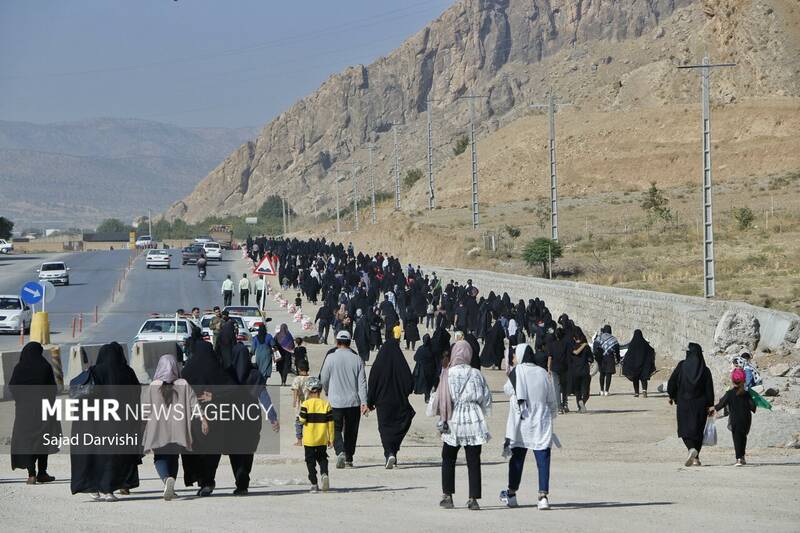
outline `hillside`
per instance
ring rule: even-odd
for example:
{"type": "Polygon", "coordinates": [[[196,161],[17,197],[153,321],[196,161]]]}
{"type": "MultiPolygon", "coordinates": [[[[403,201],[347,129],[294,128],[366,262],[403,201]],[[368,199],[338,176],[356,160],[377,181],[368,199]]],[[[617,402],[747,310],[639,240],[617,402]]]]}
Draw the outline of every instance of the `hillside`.
{"type": "MultiPolygon", "coordinates": [[[[390,54],[369,65],[356,66],[331,77],[321,87],[266,125],[256,139],[238,148],[199,184],[193,193],[170,208],[165,216],[195,222],[209,215],[253,213],[269,194],[282,190],[290,195],[297,211],[311,211],[314,205],[330,213],[334,204],[333,184],[337,175],[348,175],[356,161],[363,192],[368,141],[376,144],[376,173],[378,190],[391,191],[393,128],[398,128],[402,171],[424,167],[426,99],[433,99],[436,173],[463,175],[462,181],[445,188],[444,198],[468,195],[468,176],[462,173],[464,158],[453,160],[453,142],[467,131],[468,103],[459,97],[472,93],[487,97],[476,102],[476,121],[481,139],[528,113],[528,104],[542,101],[551,86],[562,100],[573,104],[575,124],[583,122],[588,131],[604,130],[606,154],[628,148],[633,151],[643,138],[657,138],[652,129],[633,140],[629,148],[615,145],[616,132],[595,121],[623,114],[635,122],[639,111],[651,117],[653,127],[665,132],[658,109],[686,114],[678,129],[666,134],[682,136],[688,145],[696,138],[699,118],[688,115],[700,99],[698,74],[675,69],[679,65],[699,61],[706,49],[714,60],[735,61],[738,67],[714,73],[711,93],[716,106],[742,102],[755,107],[780,99],[791,110],[800,96],[800,8],[791,0],[756,2],[745,0],[659,0],[645,3],[626,0],[586,4],[572,0],[558,0],[543,6],[529,0],[462,0],[390,54]]],[[[582,151],[582,140],[565,125],[558,126],[576,152],[562,171],[581,173],[582,192],[611,190],[622,184],[642,188],[651,178],[687,183],[686,173],[694,156],[663,153],[649,165],[651,175],[630,174],[633,160],[618,159],[615,166],[598,167],[582,151]]],[[[530,159],[536,168],[544,154],[537,147],[543,128],[513,141],[519,148],[513,153],[480,150],[479,159],[482,168],[495,158],[501,161],[514,195],[526,187],[525,161],[530,159]]],[[[761,174],[784,170],[790,161],[779,163],[757,155],[757,148],[747,147],[757,157],[748,164],[761,174]]],[[[500,201],[499,189],[488,186],[485,201],[500,201]]],[[[412,210],[420,206],[417,198],[402,208],[412,210]]],[[[411,195],[421,195],[419,185],[411,195]]],[[[743,138],[757,138],[743,131],[743,138]]]]}
{"type": "Polygon", "coordinates": [[[39,125],[29,123],[0,121],[0,188],[3,192],[1,210],[21,227],[31,223],[45,224],[49,227],[90,226],[105,217],[114,216],[127,219],[145,213],[148,207],[157,212],[185,194],[229,151],[254,135],[252,129],[184,128],[156,122],[105,118],[77,122],[39,125]]]}

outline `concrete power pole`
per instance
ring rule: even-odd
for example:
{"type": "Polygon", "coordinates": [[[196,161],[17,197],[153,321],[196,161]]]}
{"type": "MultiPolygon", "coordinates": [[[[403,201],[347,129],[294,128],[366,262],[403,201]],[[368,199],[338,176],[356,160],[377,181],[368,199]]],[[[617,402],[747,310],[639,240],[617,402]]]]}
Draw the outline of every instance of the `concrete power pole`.
{"type": "Polygon", "coordinates": [[[707,53],[703,59],[703,63],[699,65],[693,65],[679,66],[680,69],[700,69],[701,73],[702,93],[702,119],[703,141],[702,149],[703,167],[702,185],[703,189],[703,234],[704,294],[705,298],[713,298],[715,294],[715,267],[712,207],[712,170],[711,161],[709,85],[710,70],[714,68],[735,67],[735,63],[710,64],[707,53]]]}
{"type": "Polygon", "coordinates": [[[375,145],[371,143],[367,145],[369,157],[368,163],[369,165],[369,174],[371,193],[371,222],[373,225],[376,224],[376,207],[375,188],[375,184],[373,162],[373,153],[375,145]]]}
{"type": "Polygon", "coordinates": [[[285,198],[282,192],[281,193],[281,197],[280,195],[282,206],[282,215],[283,235],[287,234],[288,230],[288,227],[286,213],[286,207],[285,198]]]}
{"type": "Polygon", "coordinates": [[[554,91],[551,89],[548,96],[548,100],[546,104],[533,104],[528,107],[533,108],[547,108],[548,112],[549,134],[548,146],[549,164],[550,186],[551,222],[551,239],[558,242],[558,201],[557,178],[556,136],[555,123],[555,114],[558,107],[572,105],[565,103],[556,104],[554,91]]]}
{"type": "Polygon", "coordinates": [[[341,234],[340,210],[340,203],[339,184],[344,179],[340,176],[338,176],[335,183],[336,188],[336,192],[335,196],[336,200],[336,230],[337,234],[341,234]]]}
{"type": "Polygon", "coordinates": [[[399,149],[397,129],[401,124],[392,124],[393,128],[394,146],[394,163],[395,185],[395,210],[400,210],[400,197],[401,189],[399,159],[399,149]]]}
{"type": "Polygon", "coordinates": [[[435,206],[435,196],[433,170],[433,155],[432,126],[432,120],[431,103],[439,100],[427,99],[426,102],[427,128],[427,158],[428,170],[429,192],[429,209],[433,210],[435,206]]]}
{"type": "Polygon", "coordinates": [[[472,225],[473,229],[477,229],[479,224],[478,180],[478,170],[476,145],[475,124],[475,115],[474,100],[480,98],[488,98],[488,96],[482,95],[475,95],[472,91],[468,96],[459,97],[459,99],[469,99],[470,103],[470,132],[471,154],[472,180],[472,196],[471,200],[472,206],[472,225]]]}
{"type": "Polygon", "coordinates": [[[352,164],[352,177],[353,197],[353,201],[354,231],[359,231],[358,206],[357,183],[357,171],[356,164],[354,161],[352,164]]]}
{"type": "Polygon", "coordinates": [[[152,216],[151,209],[148,209],[148,233],[152,241],[153,240],[152,224],[152,216]]]}

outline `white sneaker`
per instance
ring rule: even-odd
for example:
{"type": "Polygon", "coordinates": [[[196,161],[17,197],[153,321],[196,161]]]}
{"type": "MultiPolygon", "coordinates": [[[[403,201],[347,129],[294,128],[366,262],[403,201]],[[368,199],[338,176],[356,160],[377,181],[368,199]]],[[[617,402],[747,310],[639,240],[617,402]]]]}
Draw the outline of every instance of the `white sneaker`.
{"type": "Polygon", "coordinates": [[[97,492],[93,492],[95,493],[91,493],[91,496],[94,501],[102,501],[103,499],[101,495],[97,492]]]}
{"type": "Polygon", "coordinates": [[[118,499],[113,493],[111,493],[102,495],[103,502],[114,502],[118,501],[118,499]]]}
{"type": "Polygon", "coordinates": [[[321,476],[321,481],[322,485],[321,489],[323,492],[327,492],[329,490],[330,486],[329,477],[326,473],[321,476]]]}
{"type": "Polygon", "coordinates": [[[391,455],[387,458],[386,462],[385,467],[388,471],[389,470],[393,469],[396,464],[396,457],[392,455],[391,455]]]}
{"type": "Polygon", "coordinates": [[[514,508],[518,507],[518,504],[516,494],[512,495],[508,495],[508,490],[502,490],[499,497],[501,502],[508,506],[510,508],[514,508]]]}
{"type": "Polygon", "coordinates": [[[165,501],[169,501],[175,498],[176,494],[174,490],[175,483],[176,479],[172,477],[168,477],[165,481],[164,491],[163,494],[163,498],[165,501]]]}
{"type": "Polygon", "coordinates": [[[346,457],[344,452],[341,453],[337,455],[336,466],[337,469],[341,469],[345,468],[346,457]]]}
{"type": "Polygon", "coordinates": [[[693,448],[689,450],[689,455],[685,463],[686,468],[687,467],[691,467],[694,463],[698,456],[698,451],[693,448]]]}
{"type": "Polygon", "coordinates": [[[550,510],[550,507],[549,502],[547,496],[540,498],[538,502],[538,510],[550,510]]]}

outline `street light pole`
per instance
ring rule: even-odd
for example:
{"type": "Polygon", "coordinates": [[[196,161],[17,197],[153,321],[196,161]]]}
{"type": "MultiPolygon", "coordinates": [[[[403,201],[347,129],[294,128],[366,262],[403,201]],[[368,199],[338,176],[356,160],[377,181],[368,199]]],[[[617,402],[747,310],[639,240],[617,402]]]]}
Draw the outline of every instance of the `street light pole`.
{"type": "Polygon", "coordinates": [[[429,192],[429,209],[433,210],[435,206],[435,196],[433,172],[433,152],[432,129],[432,118],[431,103],[439,100],[426,99],[427,130],[427,158],[428,170],[429,192]]]}
{"type": "Polygon", "coordinates": [[[703,59],[702,64],[694,65],[679,66],[678,69],[700,69],[702,86],[702,118],[703,140],[702,152],[703,164],[703,234],[704,294],[705,298],[713,298],[715,294],[715,266],[712,210],[712,178],[710,128],[710,89],[709,85],[710,69],[714,68],[735,67],[735,63],[710,64],[707,53],[703,59]]]}
{"type": "Polygon", "coordinates": [[[558,107],[563,106],[572,105],[567,103],[556,103],[555,98],[555,94],[552,88],[549,92],[547,104],[533,104],[528,107],[533,108],[547,108],[548,112],[549,135],[548,144],[550,187],[551,221],[551,239],[558,242],[558,201],[557,178],[556,136],[555,114],[558,107]]]}

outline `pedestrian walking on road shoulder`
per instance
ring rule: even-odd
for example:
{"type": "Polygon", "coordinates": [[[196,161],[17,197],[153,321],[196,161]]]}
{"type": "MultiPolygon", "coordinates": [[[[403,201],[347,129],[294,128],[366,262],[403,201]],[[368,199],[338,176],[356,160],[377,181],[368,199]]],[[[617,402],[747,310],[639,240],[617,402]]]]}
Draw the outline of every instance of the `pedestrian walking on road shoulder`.
{"type": "Polygon", "coordinates": [[[229,274],[226,279],[222,282],[221,292],[224,301],[222,306],[226,307],[232,305],[232,301],[234,289],[234,284],[229,274]]]}
{"type": "Polygon", "coordinates": [[[322,489],[326,493],[329,489],[329,477],[327,449],[333,445],[335,426],[332,407],[329,402],[320,397],[323,386],[319,378],[311,377],[306,381],[307,397],[301,404],[298,420],[302,427],[302,441],[304,448],[309,480],[311,484],[311,493],[319,492],[319,479],[317,473],[317,465],[319,465],[322,489]]]}

